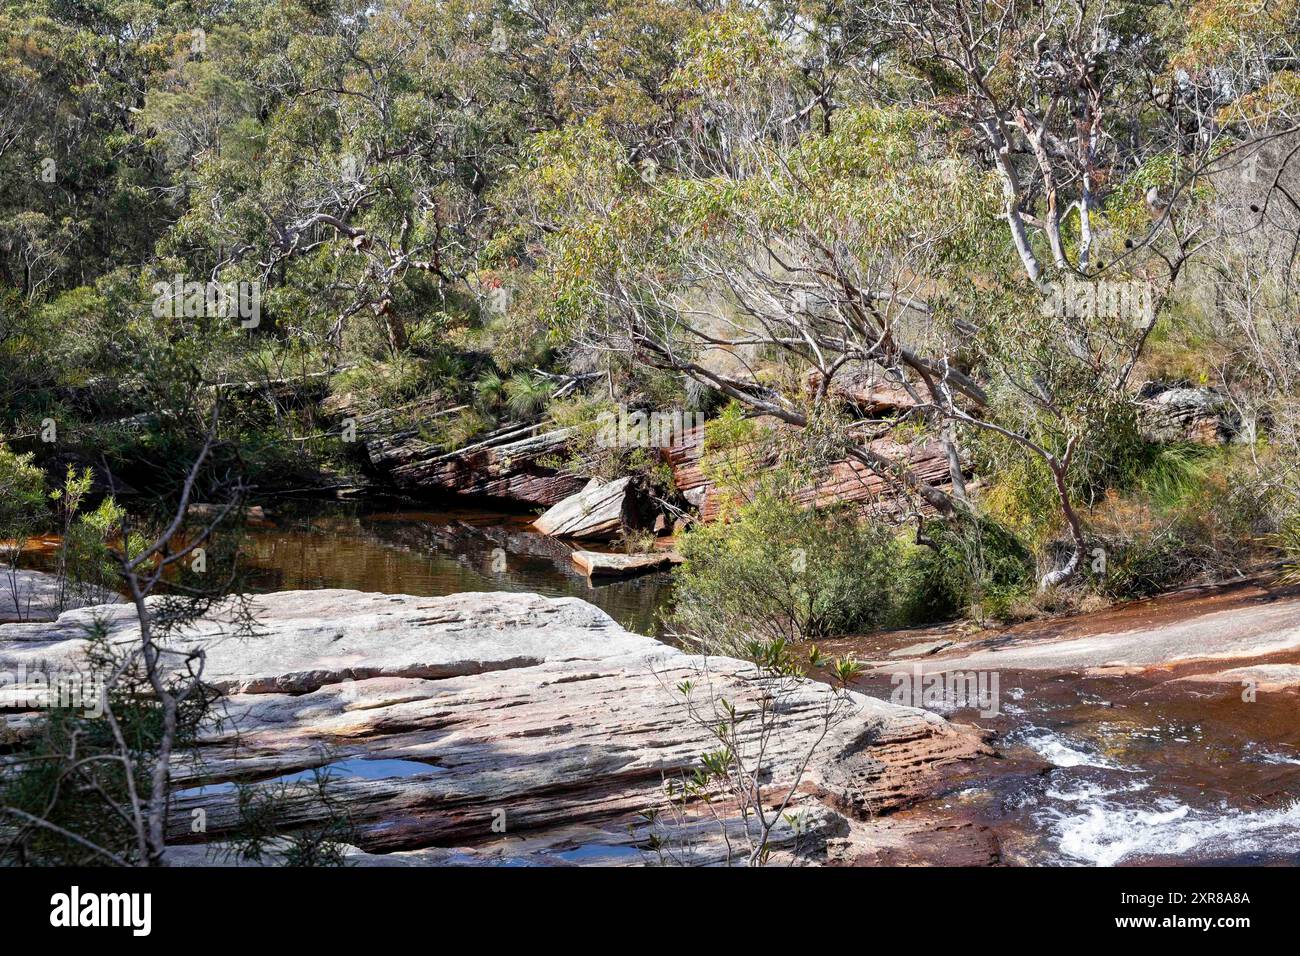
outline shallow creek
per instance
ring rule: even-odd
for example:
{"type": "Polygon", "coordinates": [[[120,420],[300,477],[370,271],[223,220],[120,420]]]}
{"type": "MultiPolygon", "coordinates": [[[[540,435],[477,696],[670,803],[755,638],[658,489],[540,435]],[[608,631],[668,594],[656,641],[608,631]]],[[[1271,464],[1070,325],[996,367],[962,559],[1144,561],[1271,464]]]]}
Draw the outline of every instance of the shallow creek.
{"type": "MultiPolygon", "coordinates": [[[[1300,862],[1300,699],[1293,693],[1263,693],[1247,704],[1238,685],[1173,683],[1176,668],[1117,676],[1006,670],[998,673],[998,711],[994,716],[963,707],[945,716],[994,731],[999,758],[953,776],[939,807],[947,813],[987,826],[996,834],[1004,863],[1078,865],[1300,862]]],[[[529,530],[530,516],[476,511],[382,512],[342,506],[277,516],[273,524],[252,530],[249,553],[257,589],[336,587],[427,595],[483,590],[533,591],[550,596],[573,595],[595,603],[630,630],[654,635],[658,612],[671,602],[671,588],[665,573],[592,586],[570,561],[571,546],[529,530]]],[[[944,633],[909,631],[839,642],[829,650],[878,661],[904,646],[944,633]]],[[[894,683],[888,668],[861,681],[862,691],[888,699],[894,683]]],[[[1140,626],[1120,612],[1099,616],[1098,629],[1140,626]]],[[[1300,661],[1294,654],[1275,658],[1278,663],[1300,661]]],[[[1063,626],[1087,629],[1087,618],[1063,626]]]]}
{"type": "MultiPolygon", "coordinates": [[[[1193,672],[1234,667],[1193,662],[1116,674],[1010,669],[999,671],[996,715],[979,700],[978,707],[930,707],[954,721],[992,729],[999,760],[986,762],[973,777],[955,780],[941,803],[951,811],[989,826],[997,835],[1003,862],[1020,864],[1103,865],[1210,864],[1293,864],[1300,861],[1300,699],[1294,692],[1259,689],[1250,701],[1242,684],[1179,681],[1193,672]]],[[[1137,631],[1192,615],[1271,601],[1276,595],[1250,585],[1182,597],[1161,598],[1093,615],[1011,629],[1051,639],[1137,631]]],[[[919,640],[914,630],[838,642],[828,650],[877,660],[919,640]]],[[[862,681],[862,690],[889,699],[910,665],[885,666],[862,681]]],[[[1295,663],[1300,655],[1295,651],[1260,659],[1269,663],[1295,663]]],[[[944,634],[936,629],[920,634],[928,640],[944,634]]]]}

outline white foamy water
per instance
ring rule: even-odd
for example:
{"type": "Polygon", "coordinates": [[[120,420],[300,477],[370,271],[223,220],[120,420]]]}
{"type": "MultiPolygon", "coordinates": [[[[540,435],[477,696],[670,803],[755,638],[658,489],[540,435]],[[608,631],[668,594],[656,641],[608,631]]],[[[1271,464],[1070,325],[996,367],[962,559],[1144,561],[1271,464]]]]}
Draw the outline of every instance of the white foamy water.
{"type": "Polygon", "coordinates": [[[1300,801],[1279,809],[1246,811],[1229,808],[1196,809],[1168,798],[1158,799],[1145,806],[1128,805],[1113,798],[1117,793],[1100,788],[1086,787],[1082,790],[1046,794],[1056,805],[1046,806],[1036,817],[1054,836],[1065,861],[1100,866],[1110,866],[1145,858],[1173,856],[1208,857],[1257,853],[1272,854],[1300,852],[1300,801]]]}
{"type": "Polygon", "coordinates": [[[1268,750],[1252,743],[1246,747],[1248,759],[1267,764],[1282,765],[1300,765],[1300,757],[1275,750],[1268,750]]]}
{"type": "Polygon", "coordinates": [[[1101,769],[1129,771],[1102,755],[1086,750],[1083,745],[1076,742],[1067,742],[1060,736],[1050,731],[1031,727],[1015,741],[1030,748],[1056,766],[1061,768],[1090,767],[1101,769]]]}
{"type": "MultiPolygon", "coordinates": [[[[1031,726],[1011,736],[1059,768],[1051,772],[1049,787],[1036,799],[1032,818],[1055,851],[1050,861],[1070,865],[1110,866],[1153,858],[1217,859],[1254,854],[1274,856],[1300,853],[1300,801],[1269,809],[1237,809],[1227,806],[1199,806],[1160,792],[1159,780],[1134,767],[1126,767],[1095,751],[1090,745],[1043,728],[1031,726]]],[[[1265,751],[1254,755],[1261,762],[1292,762],[1286,755],[1265,751]]]]}

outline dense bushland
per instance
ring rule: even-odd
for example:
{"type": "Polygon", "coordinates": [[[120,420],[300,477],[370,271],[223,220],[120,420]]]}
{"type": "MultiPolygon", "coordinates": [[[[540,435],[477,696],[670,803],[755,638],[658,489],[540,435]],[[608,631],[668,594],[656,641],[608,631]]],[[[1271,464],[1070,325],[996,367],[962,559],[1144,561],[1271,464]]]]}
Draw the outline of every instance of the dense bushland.
{"type": "Polygon", "coordinates": [[[340,421],[359,420],[360,437],[403,428],[448,451],[513,421],[579,426],[572,458],[603,474],[635,472],[667,499],[672,481],[653,454],[582,446],[599,414],[615,406],[719,410],[805,433],[804,462],[856,461],[884,479],[888,503],[860,527],[841,514],[797,515],[778,491],[749,490],[730,524],[695,533],[692,568],[762,559],[762,529],[806,535],[827,576],[787,623],[811,632],[962,613],[1011,617],[1057,601],[1052,593],[1130,596],[1246,569],[1274,556],[1299,512],[1295,297],[1298,4],[1084,2],[1069,9],[1037,3],[782,3],[447,0],[193,3],[5,1],[0,14],[0,424],[14,500],[0,507],[5,539],[57,521],[27,470],[39,466],[58,484],[69,464],[118,478],[155,497],[173,494],[220,401],[219,463],[263,487],[327,484],[364,466],[356,446],[340,440],[340,421]],[[1150,437],[1140,404],[1151,386],[1180,385],[1211,395],[1234,427],[1202,453],[1196,436],[1150,437]],[[921,477],[904,459],[875,450],[885,437],[905,448],[935,446],[950,462],[947,481],[921,477]],[[231,289],[236,312],[168,294],[178,282],[231,289]],[[849,373],[908,396],[882,410],[843,387],[849,373]],[[1092,290],[1070,305],[1061,289],[1092,290]]]}

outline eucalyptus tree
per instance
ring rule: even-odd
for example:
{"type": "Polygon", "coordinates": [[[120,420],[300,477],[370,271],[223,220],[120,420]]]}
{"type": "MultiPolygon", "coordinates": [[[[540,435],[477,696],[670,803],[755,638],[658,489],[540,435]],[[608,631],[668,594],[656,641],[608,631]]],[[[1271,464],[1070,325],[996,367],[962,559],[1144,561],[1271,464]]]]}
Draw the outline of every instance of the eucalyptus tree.
{"type": "Polygon", "coordinates": [[[873,11],[893,26],[899,41],[891,63],[916,78],[920,92],[970,131],[972,153],[996,173],[1003,196],[1003,216],[1026,275],[1038,282],[1051,270],[1087,275],[1132,262],[1132,251],[1172,239],[1172,272],[1213,224],[1179,222],[1177,199],[1210,173],[1234,138],[1224,110],[1270,85],[1294,63],[1295,3],[1255,7],[1208,0],[1183,7],[1116,0],[1001,0],[901,2],[882,0],[873,11]],[[1116,207],[1143,205],[1143,221],[1126,220],[1117,231],[1116,207]],[[1105,230],[1129,250],[1100,247],[1105,230]]]}
{"type": "Polygon", "coordinates": [[[201,49],[186,54],[166,82],[151,92],[143,114],[189,168],[177,169],[178,180],[192,191],[186,213],[168,238],[167,248],[179,261],[197,264],[214,278],[233,273],[261,282],[268,290],[273,318],[285,313],[298,335],[317,336],[339,347],[348,319],[368,314],[394,354],[408,346],[408,322],[463,271],[465,222],[473,211],[471,175],[457,168],[464,138],[455,111],[437,108],[438,87],[448,82],[428,61],[427,39],[410,23],[411,4],[375,8],[356,4],[318,14],[307,8],[255,7],[248,23],[223,25],[207,32],[201,49]]]}
{"type": "MultiPolygon", "coordinates": [[[[806,429],[834,405],[834,376],[861,362],[911,395],[902,417],[944,445],[952,463],[952,493],[920,480],[904,462],[873,453],[868,440],[900,422],[849,419],[847,453],[942,514],[963,514],[960,436],[988,436],[1039,462],[1072,547],[1063,564],[1046,568],[1044,587],[1076,574],[1085,550],[1085,531],[1075,498],[1105,453],[1106,433],[1126,413],[1128,384],[1160,315],[1162,296],[1193,254],[1221,236],[1222,222],[1205,215],[1212,173],[1242,147],[1241,136],[1206,114],[1205,88],[1219,109],[1247,91],[1191,79],[1192,42],[1137,6],[1008,3],[877,6],[894,31],[895,43],[860,72],[895,71],[884,105],[838,106],[825,126],[801,124],[801,50],[750,15],[717,17],[686,44],[687,57],[668,85],[685,95],[678,174],[653,176],[631,165],[617,143],[593,138],[593,163],[573,173],[561,205],[570,219],[549,238],[557,314],[574,324],[587,344],[635,353],[664,368],[684,373],[761,412],[806,429]],[[764,365],[775,355],[814,373],[811,397],[764,365]]],[[[531,175],[534,183],[558,181],[574,156],[545,139],[531,175]]],[[[558,207],[538,194],[537,210],[558,207]]]]}
{"type": "Polygon", "coordinates": [[[68,9],[38,0],[10,0],[0,7],[0,283],[20,291],[30,302],[39,302],[73,285],[87,284],[123,261],[139,261],[174,211],[161,193],[159,169],[152,164],[148,144],[131,122],[155,61],[157,37],[173,32],[165,16],[147,5],[112,2],[68,9]]]}

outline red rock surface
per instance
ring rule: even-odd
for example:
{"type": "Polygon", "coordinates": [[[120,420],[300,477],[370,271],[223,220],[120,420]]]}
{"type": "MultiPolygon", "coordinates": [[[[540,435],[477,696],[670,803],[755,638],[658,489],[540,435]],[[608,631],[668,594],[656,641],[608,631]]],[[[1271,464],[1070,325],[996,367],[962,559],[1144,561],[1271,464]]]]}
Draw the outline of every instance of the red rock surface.
{"type": "MultiPolygon", "coordinates": [[[[804,505],[826,505],[837,501],[873,503],[895,497],[895,486],[858,461],[844,460],[835,463],[820,475],[815,485],[798,493],[795,500],[804,505]]],[[[701,462],[704,434],[703,428],[695,428],[683,434],[677,442],[662,451],[663,458],[672,468],[677,489],[688,499],[698,503],[701,518],[706,521],[715,520],[721,511],[722,497],[706,474],[701,462]]],[[[937,443],[931,442],[916,446],[904,446],[885,437],[869,443],[868,447],[876,453],[894,460],[905,460],[922,480],[941,486],[948,482],[948,463],[937,443]]],[[[761,469],[768,463],[756,448],[752,461],[753,469],[761,469]]]]}

